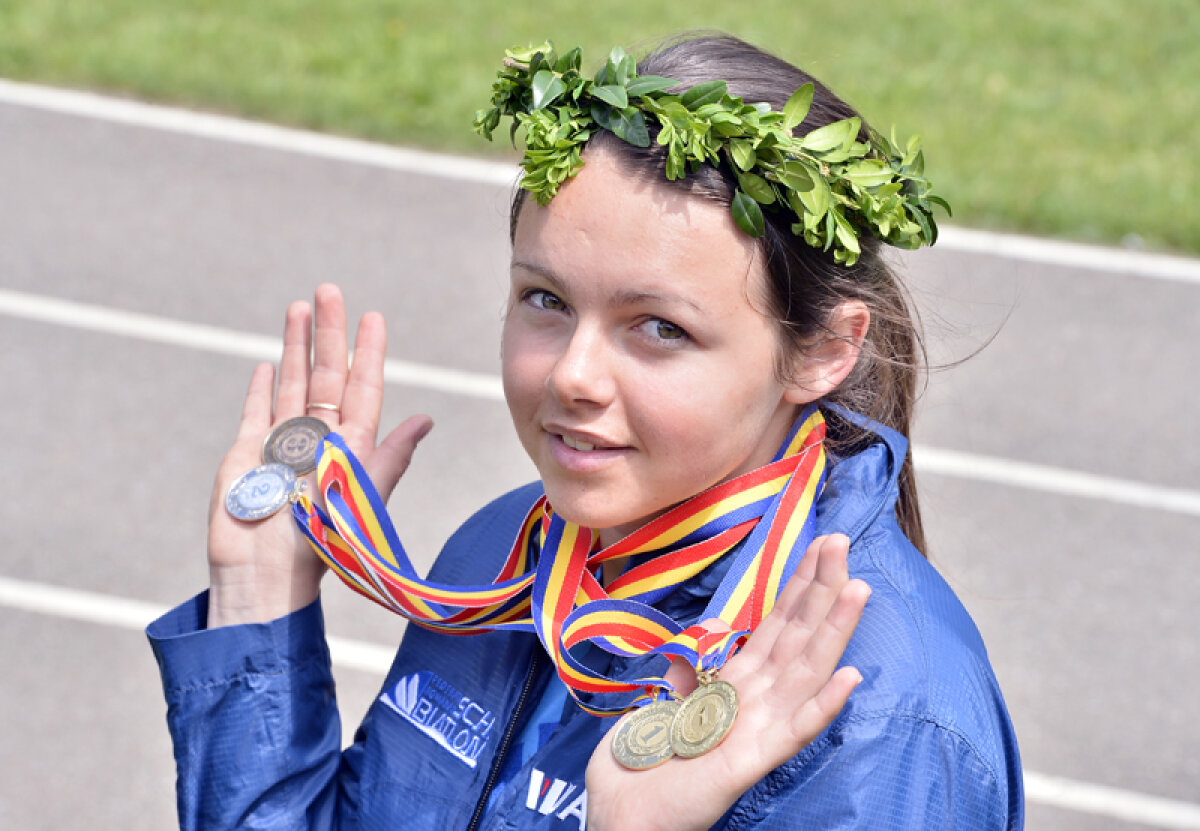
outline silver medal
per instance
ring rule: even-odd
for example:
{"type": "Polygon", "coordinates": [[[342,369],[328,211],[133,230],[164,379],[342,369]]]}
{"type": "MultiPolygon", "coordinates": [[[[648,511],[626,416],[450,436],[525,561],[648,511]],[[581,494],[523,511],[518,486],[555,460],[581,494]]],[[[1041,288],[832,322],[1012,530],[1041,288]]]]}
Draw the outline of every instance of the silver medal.
{"type": "Polygon", "coordinates": [[[285,506],[298,490],[296,473],[288,465],[277,463],[268,463],[255,468],[239,477],[231,486],[226,496],[225,505],[227,512],[235,518],[244,521],[256,521],[272,515],[285,506]]]}
{"type": "Polygon", "coordinates": [[[277,463],[290,466],[297,475],[303,475],[315,469],[317,452],[322,440],[330,431],[329,426],[320,419],[308,416],[301,416],[286,420],[273,429],[264,442],[262,457],[264,463],[277,463]]]}

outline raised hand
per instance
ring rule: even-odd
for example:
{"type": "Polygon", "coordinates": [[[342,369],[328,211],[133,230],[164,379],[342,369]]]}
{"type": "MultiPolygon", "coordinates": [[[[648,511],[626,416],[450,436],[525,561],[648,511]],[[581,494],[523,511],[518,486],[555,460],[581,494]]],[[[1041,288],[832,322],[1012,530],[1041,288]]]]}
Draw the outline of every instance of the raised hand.
{"type": "MultiPolygon", "coordinates": [[[[613,730],[599,744],[587,768],[588,826],[591,830],[708,829],[753,784],[806,746],[835,718],[862,677],[851,667],[836,668],[871,592],[863,581],[848,579],[846,560],[849,542],[842,534],[815,539],[774,607],[740,652],[721,669],[719,677],[735,686],[741,704],[737,718],[723,742],[706,754],[692,759],[673,758],[658,767],[640,771],[625,770],[614,760],[611,749],[613,730]]],[[[669,677],[674,683],[680,676],[676,666],[669,677]]]]}
{"type": "MultiPolygon", "coordinates": [[[[342,294],[336,286],[325,284],[316,289],[313,306],[299,300],[288,308],[277,385],[275,367],[264,363],[255,368],[245,400],[237,437],[220,466],[210,502],[208,556],[210,570],[209,627],[270,620],[302,607],[316,598],[325,568],[294,524],[290,510],[285,509],[260,522],[242,522],[229,516],[224,507],[225,493],[236,478],[260,464],[263,442],[273,427],[293,417],[307,414],[321,419],[342,436],[364,465],[385,500],[408,465],[415,447],[433,425],[427,415],[408,418],[376,446],[382,404],[386,330],[382,315],[368,312],[359,323],[352,364],[348,364],[347,324],[342,294]]],[[[314,488],[308,493],[317,500],[314,488]]]]}

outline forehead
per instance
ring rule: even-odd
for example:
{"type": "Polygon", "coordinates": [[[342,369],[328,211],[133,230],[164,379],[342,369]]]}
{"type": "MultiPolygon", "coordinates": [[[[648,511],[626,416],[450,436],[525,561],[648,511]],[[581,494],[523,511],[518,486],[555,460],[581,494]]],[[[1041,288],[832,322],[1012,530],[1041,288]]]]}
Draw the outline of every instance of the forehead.
{"type": "Polygon", "coordinates": [[[613,153],[598,147],[585,152],[585,164],[576,177],[567,181],[547,207],[528,201],[523,207],[514,233],[513,262],[563,277],[610,281],[620,279],[670,286],[677,291],[709,291],[722,282],[744,294],[747,279],[762,267],[756,243],[736,227],[726,207],[665,182],[649,181],[627,170],[613,153]]]}

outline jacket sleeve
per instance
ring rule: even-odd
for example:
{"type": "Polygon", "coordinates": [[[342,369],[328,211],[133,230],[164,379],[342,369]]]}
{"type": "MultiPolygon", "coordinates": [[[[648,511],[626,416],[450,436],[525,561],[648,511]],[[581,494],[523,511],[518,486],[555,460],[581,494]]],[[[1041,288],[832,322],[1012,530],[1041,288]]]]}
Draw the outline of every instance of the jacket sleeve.
{"type": "Polygon", "coordinates": [[[340,726],[320,601],[270,623],[206,629],[207,594],[202,594],[153,622],[146,630],[161,671],[177,770],[177,798],[180,827],[185,831],[224,829],[352,829],[357,790],[349,768],[341,775],[340,726]]]}
{"type": "Polygon", "coordinates": [[[765,831],[796,829],[895,831],[924,828],[952,828],[958,831],[1018,831],[1022,824],[1019,798],[1015,803],[1004,771],[992,770],[967,739],[947,727],[919,717],[896,713],[861,718],[846,724],[836,724],[801,753],[750,789],[728,814],[725,829],[765,831]]]}

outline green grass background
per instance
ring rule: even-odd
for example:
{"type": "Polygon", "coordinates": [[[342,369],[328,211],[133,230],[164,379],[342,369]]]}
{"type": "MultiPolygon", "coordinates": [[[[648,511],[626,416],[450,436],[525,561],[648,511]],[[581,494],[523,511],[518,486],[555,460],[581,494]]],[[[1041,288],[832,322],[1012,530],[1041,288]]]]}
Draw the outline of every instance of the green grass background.
{"type": "Polygon", "coordinates": [[[478,154],[512,155],[505,144],[487,145],[469,129],[473,112],[485,104],[494,70],[505,48],[552,39],[561,50],[581,44],[586,65],[596,66],[614,43],[630,48],[681,30],[700,27],[728,30],[800,64],[859,107],[877,127],[922,135],[931,178],[953,205],[960,224],[1200,254],[1200,7],[1195,0],[842,0],[833,3],[798,0],[585,3],[580,0],[542,0],[538,3],[430,0],[0,0],[0,77],[101,90],[407,145],[478,154]]]}

